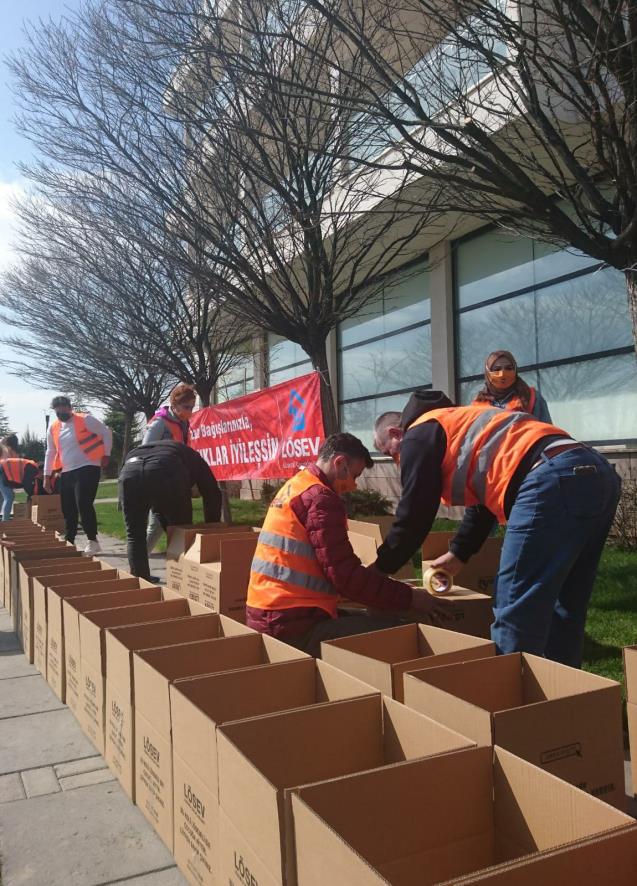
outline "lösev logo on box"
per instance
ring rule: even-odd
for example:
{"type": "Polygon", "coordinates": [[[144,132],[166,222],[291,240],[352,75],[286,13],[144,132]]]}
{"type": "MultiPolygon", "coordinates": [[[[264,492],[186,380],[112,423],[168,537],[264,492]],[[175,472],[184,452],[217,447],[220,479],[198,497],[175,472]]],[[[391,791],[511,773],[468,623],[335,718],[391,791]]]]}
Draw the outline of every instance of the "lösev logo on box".
{"type": "Polygon", "coordinates": [[[160,753],[157,747],[153,745],[149,738],[145,735],[143,744],[145,753],[156,763],[159,764],[160,758],[160,753]]]}
{"type": "Polygon", "coordinates": [[[183,787],[184,797],[187,804],[198,816],[202,822],[205,822],[205,814],[206,808],[204,804],[196,795],[189,784],[184,784],[183,787]]]}
{"type": "Polygon", "coordinates": [[[117,701],[113,700],[111,704],[111,711],[112,715],[115,720],[119,721],[123,720],[124,712],[120,706],[118,705],[117,701]]]}
{"type": "Polygon", "coordinates": [[[258,886],[258,881],[251,873],[245,864],[241,853],[237,854],[236,849],[234,852],[234,866],[235,872],[239,878],[241,884],[245,884],[245,886],[258,886]]]}

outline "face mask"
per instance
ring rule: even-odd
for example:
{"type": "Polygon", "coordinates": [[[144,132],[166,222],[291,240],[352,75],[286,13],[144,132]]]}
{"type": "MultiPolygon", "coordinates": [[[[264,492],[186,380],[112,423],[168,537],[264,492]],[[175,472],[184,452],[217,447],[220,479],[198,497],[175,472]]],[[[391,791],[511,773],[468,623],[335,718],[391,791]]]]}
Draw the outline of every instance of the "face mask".
{"type": "Polygon", "coordinates": [[[68,421],[71,417],[72,416],[72,412],[67,412],[57,411],[56,409],[56,416],[60,421],[64,422],[68,421]]]}
{"type": "Polygon", "coordinates": [[[515,370],[497,370],[493,371],[487,370],[487,378],[490,384],[495,388],[499,390],[506,390],[512,387],[516,379],[516,374],[515,370]]]}
{"type": "Polygon", "coordinates": [[[396,451],[391,457],[395,464],[399,467],[400,465],[400,451],[396,451]]]}
{"type": "Polygon", "coordinates": [[[357,490],[357,484],[355,480],[348,471],[346,477],[342,478],[336,478],[333,485],[334,490],[341,496],[345,494],[353,492],[357,490]]]}

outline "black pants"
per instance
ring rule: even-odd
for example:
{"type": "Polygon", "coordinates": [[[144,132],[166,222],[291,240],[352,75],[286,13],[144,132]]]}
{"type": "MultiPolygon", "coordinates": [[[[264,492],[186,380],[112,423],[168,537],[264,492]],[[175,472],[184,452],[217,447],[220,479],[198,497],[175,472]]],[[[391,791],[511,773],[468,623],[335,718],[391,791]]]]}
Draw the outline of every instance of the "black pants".
{"type": "Polygon", "coordinates": [[[192,506],[190,478],[186,467],[175,459],[162,463],[157,459],[133,459],[124,465],[119,478],[119,492],[127,533],[127,550],[130,572],[135,576],[146,579],[150,576],[146,538],[148,516],[151,509],[157,513],[163,526],[188,524],[192,523],[192,506]]]}
{"type": "Polygon", "coordinates": [[[101,476],[101,470],[99,466],[88,465],[61,474],[61,506],[65,522],[65,537],[67,541],[74,542],[77,532],[79,515],[84,532],[89,540],[95,540],[97,533],[97,520],[94,503],[101,476]]]}
{"type": "Polygon", "coordinates": [[[346,615],[333,619],[329,617],[319,622],[306,634],[297,640],[287,640],[288,644],[304,651],[317,658],[321,658],[321,642],[328,640],[381,630],[398,626],[405,623],[405,619],[390,614],[386,616],[366,615],[346,615]]]}

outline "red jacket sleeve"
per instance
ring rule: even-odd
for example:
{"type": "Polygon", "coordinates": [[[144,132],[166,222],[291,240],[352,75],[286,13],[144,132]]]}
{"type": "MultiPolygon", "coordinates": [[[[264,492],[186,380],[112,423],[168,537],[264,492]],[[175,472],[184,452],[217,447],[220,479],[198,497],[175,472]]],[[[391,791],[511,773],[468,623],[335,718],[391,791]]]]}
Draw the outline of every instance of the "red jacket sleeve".
{"type": "Polygon", "coordinates": [[[311,487],[290,503],[294,512],[307,531],[309,540],[315,550],[318,561],[326,577],[340,594],[352,600],[377,609],[404,610],[411,608],[412,594],[410,587],[362,564],[354,552],[347,534],[347,518],[345,508],[339,496],[329,488],[318,484],[311,487]]]}

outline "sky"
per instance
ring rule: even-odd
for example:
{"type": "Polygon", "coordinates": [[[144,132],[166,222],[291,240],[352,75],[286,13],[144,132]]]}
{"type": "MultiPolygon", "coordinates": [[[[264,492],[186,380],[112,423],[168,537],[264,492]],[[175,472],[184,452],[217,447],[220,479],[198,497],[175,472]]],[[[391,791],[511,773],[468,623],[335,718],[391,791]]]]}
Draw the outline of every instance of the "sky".
{"type": "MultiPolygon", "coordinates": [[[[36,22],[40,19],[59,18],[67,11],[79,7],[79,0],[22,0],[13,3],[6,1],[2,6],[2,24],[0,28],[0,272],[12,262],[13,227],[14,215],[10,202],[24,190],[25,185],[16,166],[17,161],[27,160],[32,154],[31,145],[15,131],[13,120],[15,109],[9,84],[10,76],[5,63],[6,56],[18,50],[24,43],[23,26],[25,21],[36,22]]],[[[53,394],[60,392],[39,389],[10,374],[4,367],[5,361],[16,357],[0,345],[0,402],[4,405],[12,430],[22,435],[27,427],[39,435],[44,435],[45,412],[53,394]]]]}

